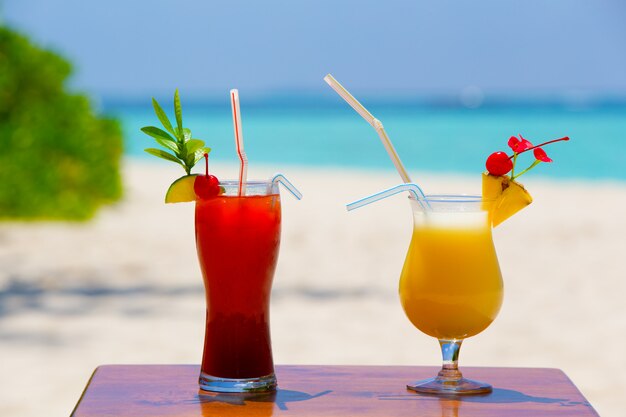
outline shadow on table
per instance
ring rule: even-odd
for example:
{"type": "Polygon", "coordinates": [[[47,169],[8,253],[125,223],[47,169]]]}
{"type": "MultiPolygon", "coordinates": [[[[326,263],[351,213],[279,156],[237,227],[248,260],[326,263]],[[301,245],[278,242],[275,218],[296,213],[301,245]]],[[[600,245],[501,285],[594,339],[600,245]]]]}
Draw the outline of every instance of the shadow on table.
{"type": "Polygon", "coordinates": [[[306,401],[326,395],[332,392],[331,390],[324,391],[314,394],[310,394],[300,391],[280,389],[274,392],[248,393],[243,394],[239,393],[216,393],[212,394],[200,392],[198,396],[201,403],[211,403],[218,402],[233,405],[243,406],[249,403],[274,403],[280,410],[288,410],[287,403],[306,401]]]}
{"type": "Polygon", "coordinates": [[[494,388],[492,393],[484,395],[470,396],[455,398],[461,401],[466,402],[495,403],[521,403],[526,402],[550,404],[551,403],[560,403],[567,402],[567,399],[552,398],[544,397],[538,397],[527,395],[519,391],[504,389],[494,388]]]}
{"type": "Polygon", "coordinates": [[[485,403],[500,404],[523,403],[558,404],[564,406],[590,405],[584,402],[571,401],[568,399],[531,396],[518,391],[506,389],[494,388],[492,393],[483,395],[453,396],[455,395],[445,396],[430,395],[424,394],[408,393],[405,395],[400,395],[378,396],[382,400],[414,400],[423,399],[423,397],[427,397],[440,400],[441,402],[460,403],[485,403]]]}

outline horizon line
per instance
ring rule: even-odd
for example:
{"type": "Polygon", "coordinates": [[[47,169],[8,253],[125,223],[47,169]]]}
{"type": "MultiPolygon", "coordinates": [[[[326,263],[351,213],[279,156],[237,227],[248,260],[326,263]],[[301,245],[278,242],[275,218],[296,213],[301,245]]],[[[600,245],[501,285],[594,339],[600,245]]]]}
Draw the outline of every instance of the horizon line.
{"type": "MultiPolygon", "coordinates": [[[[626,106],[626,93],[624,94],[493,94],[477,95],[443,94],[387,95],[363,95],[360,100],[370,106],[390,106],[436,108],[441,107],[474,109],[499,107],[503,108],[536,107],[552,107],[582,109],[626,106]]],[[[345,103],[333,94],[302,92],[294,91],[290,92],[267,94],[252,94],[246,98],[246,106],[268,106],[293,105],[305,107],[310,106],[345,106],[345,103]]],[[[103,94],[99,96],[87,94],[95,103],[104,107],[109,107],[143,105],[150,102],[152,95],[103,94]]],[[[222,106],[229,103],[229,96],[222,94],[188,94],[184,101],[189,105],[200,106],[222,106]]],[[[169,95],[160,94],[153,97],[166,104],[170,101],[169,95]]]]}

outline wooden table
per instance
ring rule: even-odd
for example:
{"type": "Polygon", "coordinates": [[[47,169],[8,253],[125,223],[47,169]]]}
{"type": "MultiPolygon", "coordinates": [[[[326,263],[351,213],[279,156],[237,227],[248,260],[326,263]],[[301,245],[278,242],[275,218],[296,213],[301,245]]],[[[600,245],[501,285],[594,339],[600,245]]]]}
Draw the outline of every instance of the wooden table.
{"type": "Polygon", "coordinates": [[[278,392],[270,394],[212,394],[200,392],[197,385],[199,367],[194,365],[106,365],[96,369],[71,417],[145,417],[168,416],[187,417],[268,416],[345,417],[368,416],[384,417],[513,416],[599,416],[563,372],[557,369],[533,368],[461,368],[466,377],[490,382],[495,390],[489,395],[446,398],[417,394],[405,389],[406,382],[433,376],[438,369],[433,367],[367,366],[276,366],[279,385],[278,392]]]}

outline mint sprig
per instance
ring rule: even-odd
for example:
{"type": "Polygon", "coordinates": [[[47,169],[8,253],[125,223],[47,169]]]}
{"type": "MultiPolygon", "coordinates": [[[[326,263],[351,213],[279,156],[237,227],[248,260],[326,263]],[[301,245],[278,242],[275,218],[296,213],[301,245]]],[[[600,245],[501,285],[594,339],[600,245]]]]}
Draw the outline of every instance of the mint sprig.
{"type": "Polygon", "coordinates": [[[174,108],[176,123],[176,127],[173,126],[166,114],[155,98],[151,98],[155,113],[160,121],[165,130],[154,126],[148,126],[141,128],[141,131],[150,136],[156,141],[156,143],[166,149],[152,148],[145,149],[146,152],[158,157],[181,165],[188,176],[197,162],[202,159],[205,153],[209,153],[211,149],[205,146],[205,142],[199,139],[192,138],[191,130],[183,127],[182,108],[178,89],[176,89],[174,96],[174,108]]]}

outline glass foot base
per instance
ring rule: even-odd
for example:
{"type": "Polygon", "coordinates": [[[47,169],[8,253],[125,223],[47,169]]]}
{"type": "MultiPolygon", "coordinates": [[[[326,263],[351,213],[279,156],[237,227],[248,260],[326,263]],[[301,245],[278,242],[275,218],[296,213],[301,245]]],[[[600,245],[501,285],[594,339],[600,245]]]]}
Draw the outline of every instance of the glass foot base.
{"type": "Polygon", "coordinates": [[[274,372],[269,375],[256,378],[234,379],[217,377],[201,372],[199,379],[199,385],[201,390],[215,392],[228,392],[232,393],[255,392],[273,391],[276,390],[277,382],[274,372]]]}
{"type": "Polygon", "coordinates": [[[437,377],[415,382],[414,384],[408,384],[407,388],[416,392],[434,395],[468,395],[487,394],[492,392],[492,386],[483,382],[470,380],[465,378],[461,378],[456,380],[447,380],[443,378],[437,377]]]}

